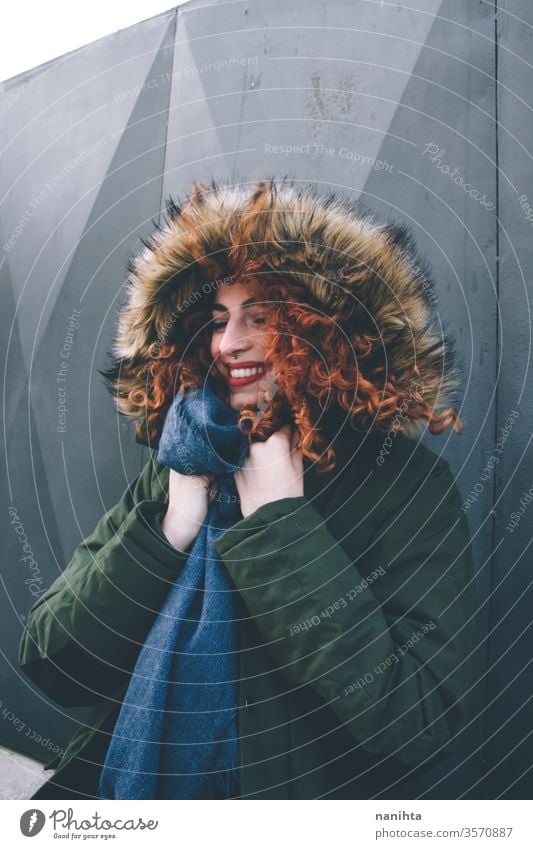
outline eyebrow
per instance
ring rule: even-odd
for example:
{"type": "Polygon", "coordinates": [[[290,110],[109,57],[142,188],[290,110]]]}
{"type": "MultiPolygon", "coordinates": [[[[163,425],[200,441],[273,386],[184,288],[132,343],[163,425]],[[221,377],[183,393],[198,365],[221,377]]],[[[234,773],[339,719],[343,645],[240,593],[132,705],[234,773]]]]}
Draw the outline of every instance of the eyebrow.
{"type": "MultiPolygon", "coordinates": [[[[212,311],[224,311],[225,313],[229,309],[224,305],[220,303],[213,303],[211,307],[212,311]]],[[[251,298],[245,301],[239,306],[243,307],[247,307],[253,304],[262,302],[257,298],[251,298]]]]}

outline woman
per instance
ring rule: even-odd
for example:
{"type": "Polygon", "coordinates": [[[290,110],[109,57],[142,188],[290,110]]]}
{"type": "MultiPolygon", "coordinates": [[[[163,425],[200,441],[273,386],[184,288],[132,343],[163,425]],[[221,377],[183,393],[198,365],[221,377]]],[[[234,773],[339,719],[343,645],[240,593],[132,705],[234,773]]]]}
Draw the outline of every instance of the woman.
{"type": "MultiPolygon", "coordinates": [[[[405,229],[381,224],[334,197],[269,181],[249,192],[224,186],[196,187],[182,209],[169,200],[166,219],[130,266],[130,284],[113,349],[114,363],[104,374],[122,412],[136,419],[137,441],[152,448],[152,456],[119,503],[101,519],[93,534],[79,545],[67,569],[31,609],[21,646],[21,665],[34,682],[63,706],[95,705],[93,716],[72,738],[53,778],[32,798],[131,798],[150,798],[170,791],[133,783],[118,789],[121,759],[165,763],[164,775],[192,715],[155,735],[128,733],[138,708],[139,686],[158,649],[169,599],[180,597],[200,534],[211,532],[220,485],[228,505],[231,479],[238,505],[211,540],[232,593],[218,595],[241,603],[232,625],[239,652],[223,651],[223,658],[237,658],[234,713],[231,709],[230,676],[220,676],[227,705],[200,715],[229,718],[224,754],[206,774],[238,779],[186,790],[200,798],[226,798],[415,798],[425,789],[424,775],[453,747],[467,715],[468,692],[472,682],[470,623],[475,604],[468,526],[448,463],[419,442],[421,431],[461,430],[461,420],[448,401],[457,382],[450,345],[439,331],[430,284],[405,229]],[[197,437],[175,439],[181,403],[194,410],[194,399],[207,400],[247,444],[232,474],[196,474],[201,465],[188,465],[197,437]]],[[[198,662],[173,633],[173,651],[194,675],[198,662]]],[[[185,675],[175,693],[190,700],[190,681],[185,675]]],[[[139,783],[154,772],[139,765],[139,783]]],[[[150,700],[169,695],[150,687],[150,700]]],[[[183,798],[178,781],[171,798],[183,798]]],[[[181,714],[171,709],[162,724],[181,714]]]]}

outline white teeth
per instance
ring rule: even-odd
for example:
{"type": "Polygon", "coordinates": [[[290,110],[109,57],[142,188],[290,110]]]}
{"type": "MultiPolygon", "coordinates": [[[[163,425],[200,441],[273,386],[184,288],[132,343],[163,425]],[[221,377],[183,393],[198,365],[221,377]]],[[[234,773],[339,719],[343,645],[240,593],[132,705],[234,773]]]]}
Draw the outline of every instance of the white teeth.
{"type": "Polygon", "coordinates": [[[248,377],[253,375],[262,373],[265,370],[261,367],[253,367],[255,368],[231,369],[231,376],[235,378],[248,377]]]}

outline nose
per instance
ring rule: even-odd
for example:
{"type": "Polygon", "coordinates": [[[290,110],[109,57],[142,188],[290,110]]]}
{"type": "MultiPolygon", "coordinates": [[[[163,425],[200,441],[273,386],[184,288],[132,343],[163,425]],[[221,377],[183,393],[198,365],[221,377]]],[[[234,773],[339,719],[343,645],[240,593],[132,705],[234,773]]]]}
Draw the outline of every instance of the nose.
{"type": "Polygon", "coordinates": [[[237,321],[237,319],[230,316],[219,338],[219,352],[222,357],[235,353],[248,350],[251,347],[252,341],[247,335],[243,328],[242,324],[237,321]]]}

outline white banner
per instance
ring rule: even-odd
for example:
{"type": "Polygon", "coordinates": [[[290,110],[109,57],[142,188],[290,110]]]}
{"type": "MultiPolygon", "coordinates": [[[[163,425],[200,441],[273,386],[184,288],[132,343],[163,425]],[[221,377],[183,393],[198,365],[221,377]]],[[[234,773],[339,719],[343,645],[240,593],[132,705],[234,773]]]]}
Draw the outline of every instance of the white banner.
{"type": "Polygon", "coordinates": [[[337,846],[358,849],[371,846],[437,847],[518,847],[524,849],[531,846],[531,825],[527,823],[528,801],[400,801],[383,802],[371,800],[309,801],[250,801],[238,809],[222,800],[208,803],[201,801],[63,801],[40,802],[36,808],[26,801],[2,801],[3,845],[9,847],[27,846],[30,839],[35,837],[35,848],[53,846],[67,840],[80,844],[107,845],[125,847],[216,847],[222,849],[249,847],[256,849],[310,849],[337,846]],[[201,806],[213,807],[208,811],[200,811],[201,806]]]}

